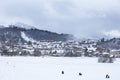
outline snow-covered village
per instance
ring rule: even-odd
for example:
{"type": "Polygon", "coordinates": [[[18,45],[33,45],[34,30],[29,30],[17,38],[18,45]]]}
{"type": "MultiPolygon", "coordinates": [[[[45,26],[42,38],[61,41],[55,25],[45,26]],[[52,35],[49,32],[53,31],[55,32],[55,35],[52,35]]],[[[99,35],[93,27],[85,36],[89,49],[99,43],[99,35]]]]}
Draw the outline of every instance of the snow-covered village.
{"type": "MultiPolygon", "coordinates": [[[[97,42],[94,40],[93,40],[87,39],[89,40],[77,41],[72,40],[70,41],[64,41],[66,42],[60,41],[54,41],[50,42],[50,41],[37,42],[34,40],[29,41],[23,44],[22,43],[16,44],[11,42],[1,43],[0,46],[0,55],[3,56],[46,56],[63,57],[83,57],[81,56],[90,57],[98,57],[102,56],[105,57],[120,58],[120,49],[116,49],[106,48],[99,47],[97,46],[97,42]]],[[[26,36],[24,36],[22,37],[26,39],[24,40],[31,40],[26,36]]]]}
{"type": "Polygon", "coordinates": [[[120,0],[0,0],[0,80],[120,80],[120,69],[119,71],[120,65],[120,0]]]}
{"type": "MultiPolygon", "coordinates": [[[[21,35],[23,39],[27,41],[28,42],[22,43],[16,43],[11,40],[11,42],[7,41],[5,42],[1,42],[0,45],[0,55],[3,56],[46,56],[63,57],[79,57],[83,56],[90,57],[98,57],[102,56],[107,57],[120,58],[120,49],[116,48],[107,48],[107,47],[105,48],[98,45],[99,43],[103,43],[103,44],[107,41],[103,41],[103,39],[96,41],[98,40],[93,40],[89,39],[76,41],[75,40],[63,41],[44,41],[38,42],[26,36],[25,33],[21,32],[21,35]]],[[[117,43],[117,38],[116,41],[117,43]]]]}

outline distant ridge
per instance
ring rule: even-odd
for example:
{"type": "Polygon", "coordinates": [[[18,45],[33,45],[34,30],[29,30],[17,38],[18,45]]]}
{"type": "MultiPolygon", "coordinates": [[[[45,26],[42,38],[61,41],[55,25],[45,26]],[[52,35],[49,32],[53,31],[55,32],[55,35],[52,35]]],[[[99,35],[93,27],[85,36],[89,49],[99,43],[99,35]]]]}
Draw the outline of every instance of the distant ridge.
{"type": "Polygon", "coordinates": [[[8,27],[4,27],[0,28],[0,41],[1,41],[5,42],[6,40],[6,42],[11,41],[18,43],[19,41],[19,43],[22,42],[22,43],[26,42],[26,41],[22,35],[21,36],[22,31],[26,37],[29,38],[30,42],[31,40],[40,41],[64,41],[71,40],[75,37],[73,35],[67,34],[60,34],[53,32],[45,30],[40,30],[32,26],[29,26],[25,24],[18,24],[20,25],[16,24],[18,25],[14,24],[16,25],[9,25],[8,27]]]}

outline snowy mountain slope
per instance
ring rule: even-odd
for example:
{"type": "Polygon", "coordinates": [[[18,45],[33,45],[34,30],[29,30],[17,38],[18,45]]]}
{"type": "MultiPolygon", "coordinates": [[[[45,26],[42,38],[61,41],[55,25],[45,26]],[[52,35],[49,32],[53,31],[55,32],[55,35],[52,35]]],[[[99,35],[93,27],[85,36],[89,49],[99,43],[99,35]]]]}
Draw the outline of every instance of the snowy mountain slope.
{"type": "MultiPolygon", "coordinates": [[[[27,28],[22,28],[18,26],[12,25],[11,25],[8,27],[0,28],[0,41],[5,41],[3,42],[8,41],[13,40],[11,41],[15,42],[13,41],[17,39],[17,43],[19,41],[20,42],[19,40],[23,40],[21,42],[25,42],[22,37],[26,38],[25,37],[26,34],[29,39],[30,40],[35,41],[33,40],[38,41],[65,41],[71,39],[73,38],[71,37],[74,37],[69,34],[60,34],[44,30],[40,30],[35,28],[33,30],[32,26],[29,30],[28,28],[26,29],[27,28]],[[21,37],[21,33],[21,32],[25,32],[23,33],[22,34],[23,34],[21,37]]],[[[28,41],[27,38],[26,41],[28,41]]]]}
{"type": "Polygon", "coordinates": [[[52,57],[43,57],[45,58],[39,57],[20,57],[0,57],[0,80],[120,80],[119,73],[120,75],[120,71],[119,69],[120,65],[119,60],[120,62],[120,59],[116,59],[118,60],[114,63],[97,63],[97,58],[64,58],[56,57],[58,58],[52,57]],[[105,79],[107,73],[110,77],[109,79],[105,79]],[[80,77],[79,73],[83,73],[82,74],[80,77]],[[60,73],[63,71],[64,71],[64,74],[60,73]]]}
{"type": "Polygon", "coordinates": [[[4,26],[2,25],[0,25],[0,28],[4,28],[4,26]]]}

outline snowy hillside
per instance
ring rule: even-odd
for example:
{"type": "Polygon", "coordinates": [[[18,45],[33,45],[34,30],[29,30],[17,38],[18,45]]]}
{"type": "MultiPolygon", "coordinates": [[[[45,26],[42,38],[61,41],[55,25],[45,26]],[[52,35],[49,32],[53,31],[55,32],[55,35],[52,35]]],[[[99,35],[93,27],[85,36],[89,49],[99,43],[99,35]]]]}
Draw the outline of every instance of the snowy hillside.
{"type": "Polygon", "coordinates": [[[2,25],[0,25],[0,28],[4,28],[4,26],[2,25]]]}
{"type": "Polygon", "coordinates": [[[120,63],[120,59],[116,59],[118,60],[114,62],[116,63],[111,64],[109,63],[97,63],[97,58],[83,58],[85,57],[79,58],[66,58],[58,57],[60,58],[50,57],[43,57],[45,58],[39,57],[20,57],[0,57],[0,80],[120,80],[119,73],[120,75],[120,69],[119,71],[120,63]],[[107,79],[105,77],[107,73],[110,77],[111,78],[107,79]],[[63,71],[64,71],[64,74],[60,73],[63,71]],[[81,73],[81,75],[78,74],[81,73]]]}

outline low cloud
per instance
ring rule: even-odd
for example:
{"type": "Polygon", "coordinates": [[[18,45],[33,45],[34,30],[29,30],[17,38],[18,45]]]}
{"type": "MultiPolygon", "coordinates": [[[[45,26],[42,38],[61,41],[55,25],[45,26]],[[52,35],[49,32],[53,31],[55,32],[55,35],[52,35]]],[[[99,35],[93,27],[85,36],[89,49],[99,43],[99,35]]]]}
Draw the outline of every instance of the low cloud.
{"type": "Polygon", "coordinates": [[[103,34],[108,37],[111,38],[120,38],[120,31],[118,30],[113,30],[109,31],[104,31],[103,34]]]}

